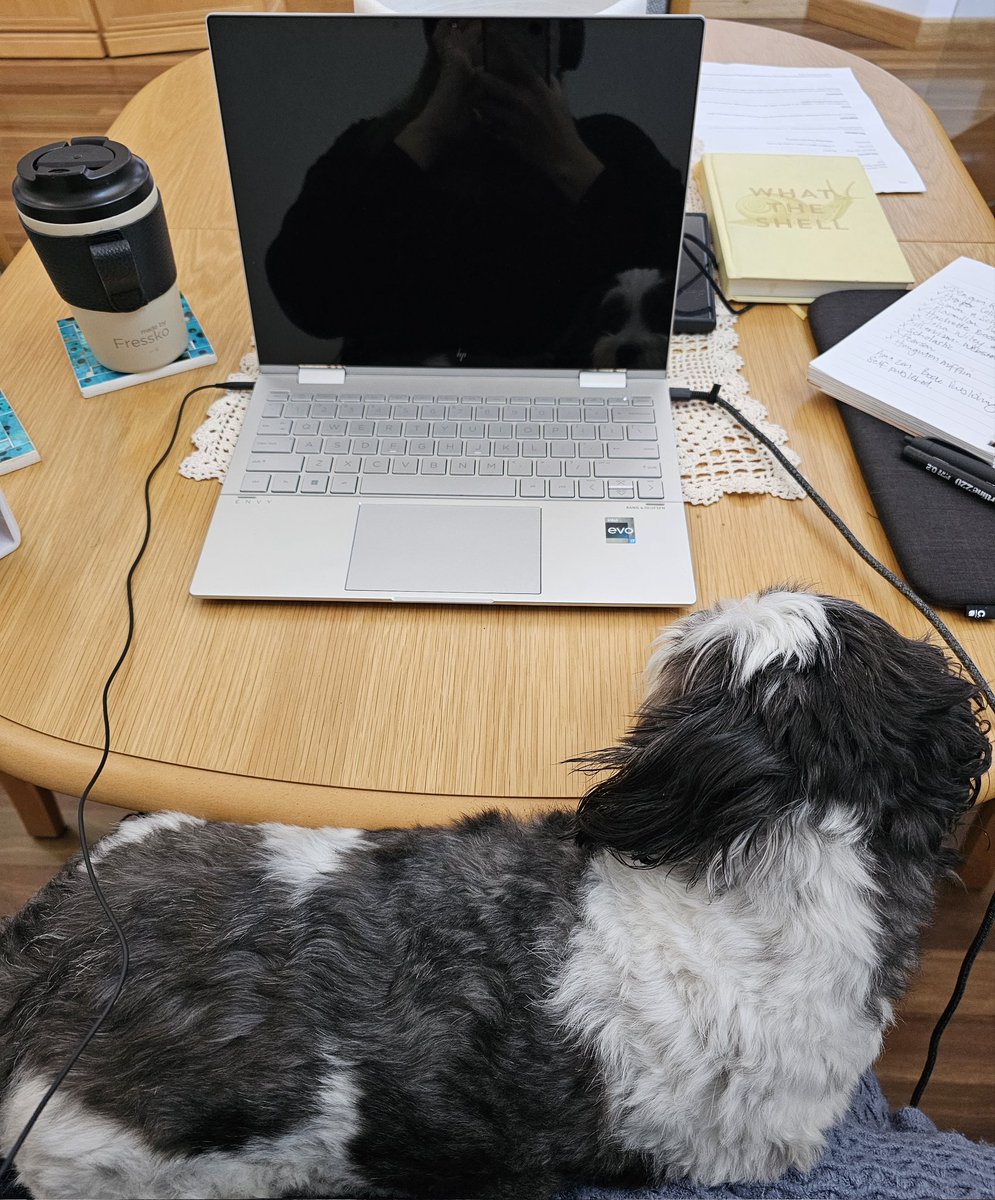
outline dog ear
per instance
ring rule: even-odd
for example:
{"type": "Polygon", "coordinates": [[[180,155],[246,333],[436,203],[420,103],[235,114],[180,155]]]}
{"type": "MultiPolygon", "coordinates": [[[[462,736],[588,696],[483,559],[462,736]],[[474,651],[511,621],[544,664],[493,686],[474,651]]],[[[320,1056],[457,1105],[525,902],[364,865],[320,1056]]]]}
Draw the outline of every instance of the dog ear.
{"type": "MultiPolygon", "coordinates": [[[[976,685],[932,643],[905,638],[883,620],[852,602],[826,597],[826,612],[838,649],[820,668],[817,686],[807,691],[819,704],[810,718],[819,724],[801,735],[819,751],[806,759],[802,782],[808,794],[840,797],[865,827],[872,850],[927,864],[938,855],[943,840],[978,797],[982,777],[992,764],[987,722],[980,718],[981,699],[976,685]]],[[[796,731],[805,718],[796,712],[793,721],[796,731]]],[[[785,698],[772,697],[775,706],[785,698]]]]}
{"type": "Polygon", "coordinates": [[[585,772],[609,769],[613,774],[595,784],[580,801],[576,817],[580,844],[604,848],[631,865],[650,867],[668,864],[688,869],[691,882],[718,864],[725,870],[733,856],[741,860],[770,838],[779,824],[799,806],[798,771],[771,739],[769,729],[745,690],[731,688],[724,679],[700,682],[671,703],[644,705],[637,724],[618,746],[575,760],[585,772]]]}

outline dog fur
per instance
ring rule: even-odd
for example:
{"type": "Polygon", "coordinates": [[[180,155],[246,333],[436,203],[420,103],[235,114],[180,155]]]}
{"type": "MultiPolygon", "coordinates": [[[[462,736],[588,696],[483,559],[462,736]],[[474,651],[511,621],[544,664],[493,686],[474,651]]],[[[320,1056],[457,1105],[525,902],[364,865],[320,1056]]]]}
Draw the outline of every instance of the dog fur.
{"type": "MultiPolygon", "coordinates": [[[[699,1181],[766,1180],[813,1165],[879,1045],[911,966],[937,881],[953,861],[943,839],[974,798],[991,756],[974,691],[933,645],[907,639],[853,602],[782,588],[688,616],[663,634],[648,667],[646,702],[620,745],[576,761],[599,778],[576,810],[520,822],[491,811],[447,827],[366,831],[209,823],[173,812],[126,821],[94,849],[95,870],[131,944],[132,968],[118,1005],[34,1127],[17,1160],[22,1179],[36,1197],[246,1197],[291,1195],[538,1198],[575,1183],[643,1184],[685,1175],[699,1181]]],[[[0,930],[0,1146],[8,1146],[108,995],[118,972],[118,949],[76,859],[0,930]]]]}
{"type": "Polygon", "coordinates": [[[660,370],[666,369],[669,338],[673,316],[674,282],[672,274],[666,281],[657,268],[631,268],[617,275],[601,301],[596,318],[597,332],[591,356],[592,367],[603,369],[619,368],[660,370]]]}

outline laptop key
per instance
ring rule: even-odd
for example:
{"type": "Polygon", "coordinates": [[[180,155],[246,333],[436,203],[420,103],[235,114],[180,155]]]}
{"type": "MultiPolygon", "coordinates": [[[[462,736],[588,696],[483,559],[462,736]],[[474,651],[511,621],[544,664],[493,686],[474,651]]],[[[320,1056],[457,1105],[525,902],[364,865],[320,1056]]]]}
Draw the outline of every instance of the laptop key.
{"type": "Polygon", "coordinates": [[[253,440],[252,449],[254,453],[289,453],[294,451],[294,438],[290,436],[258,436],[253,440]]]}
{"type": "Polygon", "coordinates": [[[267,491],[270,481],[270,475],[267,473],[253,472],[246,472],[243,476],[240,488],[241,492],[262,493],[267,491]]]}
{"type": "Polygon", "coordinates": [[[605,495],[605,486],[603,481],[595,479],[582,479],[578,481],[578,494],[580,498],[591,499],[603,499],[605,495]]]}
{"type": "Polygon", "coordinates": [[[304,474],[300,476],[300,489],[301,493],[310,494],[324,494],[328,486],[328,476],[324,474],[304,474]]]}
{"type": "Polygon", "coordinates": [[[647,443],[638,443],[634,444],[627,442],[619,443],[613,442],[608,444],[607,449],[608,459],[659,459],[659,450],[657,444],[647,443]]]}
{"type": "Polygon", "coordinates": [[[353,475],[331,477],[329,492],[336,494],[354,494],[357,489],[357,481],[358,477],[353,475]]]}
{"type": "Polygon", "coordinates": [[[251,454],[246,465],[249,472],[272,472],[277,471],[300,472],[303,466],[303,455],[295,454],[271,453],[251,454]]]}
{"type": "Polygon", "coordinates": [[[300,480],[300,475],[295,475],[289,474],[286,470],[282,470],[274,475],[270,481],[270,492],[287,494],[291,497],[298,488],[298,483],[300,480]]]}
{"type": "Polygon", "coordinates": [[[464,497],[469,498],[512,498],[516,496],[516,480],[507,476],[487,478],[478,475],[470,477],[458,477],[451,475],[434,477],[422,475],[405,477],[394,474],[386,476],[363,476],[360,480],[360,493],[364,495],[464,497]]]}
{"type": "Polygon", "coordinates": [[[611,409],[611,419],[616,422],[645,424],[655,424],[655,413],[653,409],[626,408],[616,406],[611,409]]]}
{"type": "Polygon", "coordinates": [[[530,478],[519,480],[519,495],[524,498],[544,498],[545,494],[546,484],[545,480],[538,478],[530,478]]]}
{"type": "Polygon", "coordinates": [[[664,490],[662,480],[640,480],[637,484],[637,494],[640,499],[664,499],[664,490]]]}
{"type": "Polygon", "coordinates": [[[639,461],[623,462],[615,460],[598,461],[593,464],[595,477],[606,477],[620,480],[635,479],[660,478],[662,473],[660,463],[656,461],[639,461]]]}

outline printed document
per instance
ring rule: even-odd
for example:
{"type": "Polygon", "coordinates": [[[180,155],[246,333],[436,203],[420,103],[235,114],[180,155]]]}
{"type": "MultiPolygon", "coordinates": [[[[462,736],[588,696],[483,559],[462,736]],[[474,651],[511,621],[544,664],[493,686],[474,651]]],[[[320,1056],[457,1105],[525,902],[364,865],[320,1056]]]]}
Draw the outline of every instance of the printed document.
{"type": "Polygon", "coordinates": [[[876,192],[919,192],[927,190],[921,178],[849,68],[797,68],[734,64],[702,63],[695,132],[706,153],[808,154],[855,156],[860,158],[876,192]]]}

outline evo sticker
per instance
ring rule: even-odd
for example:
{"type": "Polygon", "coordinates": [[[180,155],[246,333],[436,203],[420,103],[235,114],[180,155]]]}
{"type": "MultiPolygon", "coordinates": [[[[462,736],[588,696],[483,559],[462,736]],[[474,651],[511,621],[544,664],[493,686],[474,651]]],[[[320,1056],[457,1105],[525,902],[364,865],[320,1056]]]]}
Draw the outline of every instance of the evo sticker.
{"type": "Polygon", "coordinates": [[[607,542],[624,542],[632,544],[636,543],[634,518],[612,518],[605,521],[605,534],[607,542]]]}

